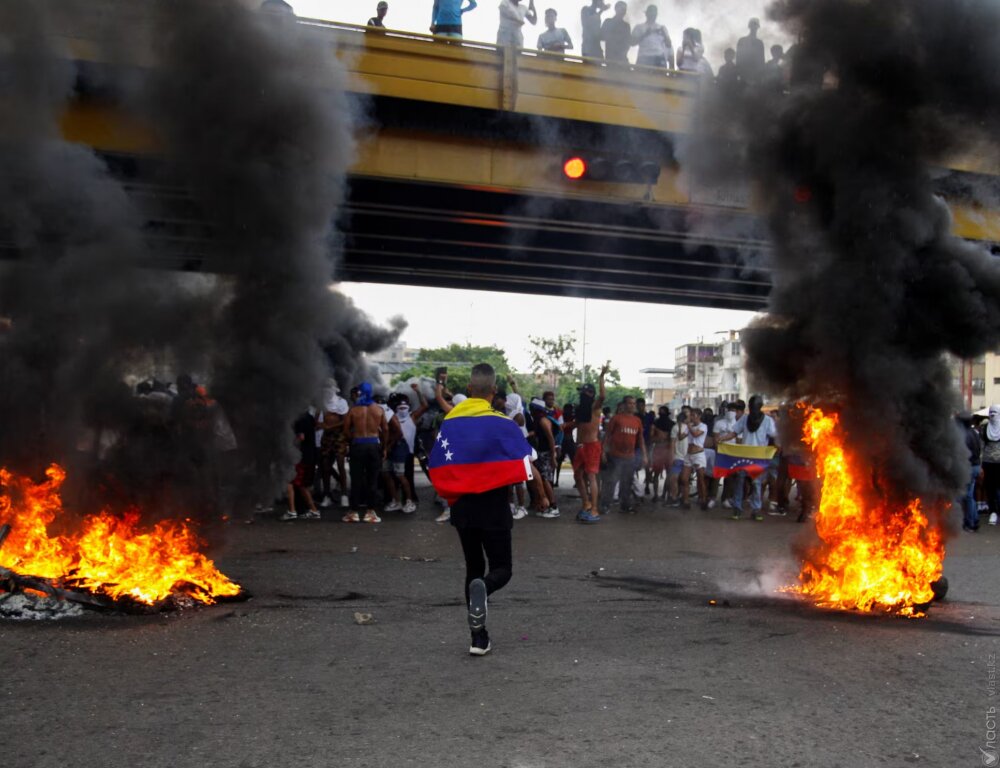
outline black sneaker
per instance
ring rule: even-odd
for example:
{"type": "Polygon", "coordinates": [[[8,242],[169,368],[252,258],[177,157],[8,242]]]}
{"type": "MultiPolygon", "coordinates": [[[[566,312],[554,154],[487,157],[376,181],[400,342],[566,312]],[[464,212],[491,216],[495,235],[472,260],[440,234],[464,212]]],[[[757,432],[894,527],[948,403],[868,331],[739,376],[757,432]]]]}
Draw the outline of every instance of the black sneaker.
{"type": "Polygon", "coordinates": [[[491,644],[487,630],[485,628],[471,632],[471,642],[469,651],[470,655],[479,656],[483,656],[491,651],[491,644]]]}
{"type": "Polygon", "coordinates": [[[469,586],[469,595],[468,620],[470,629],[475,633],[481,630],[485,631],[487,614],[487,592],[485,582],[481,579],[474,579],[469,586]]]}

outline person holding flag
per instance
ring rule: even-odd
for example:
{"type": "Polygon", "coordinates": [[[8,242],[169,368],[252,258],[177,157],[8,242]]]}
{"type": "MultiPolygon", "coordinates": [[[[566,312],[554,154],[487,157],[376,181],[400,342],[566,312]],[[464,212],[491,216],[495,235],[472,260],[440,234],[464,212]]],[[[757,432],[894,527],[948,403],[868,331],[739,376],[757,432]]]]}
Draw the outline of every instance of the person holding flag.
{"type": "Polygon", "coordinates": [[[453,407],[444,418],[429,457],[429,477],[438,494],[447,501],[451,509],[450,522],[458,531],[466,563],[465,592],[471,636],[470,654],[482,656],[491,651],[491,645],[486,625],[488,596],[506,585],[512,576],[511,515],[508,499],[508,487],[526,480],[535,482],[544,506],[546,498],[537,474],[532,471],[533,452],[518,424],[491,406],[497,390],[495,370],[484,362],[472,368],[467,398],[453,407]]]}
{"type": "Polygon", "coordinates": [[[774,420],[763,412],[763,399],[758,394],[750,398],[748,413],[738,419],[732,430],[718,436],[719,444],[714,473],[715,478],[722,478],[733,475],[735,479],[732,502],[733,508],[732,520],[741,519],[743,497],[747,477],[751,478],[753,487],[750,502],[750,516],[757,521],[763,521],[761,487],[764,473],[768,471],[776,451],[775,440],[777,432],[774,420]],[[726,443],[733,439],[740,439],[740,444],[726,443]]]}

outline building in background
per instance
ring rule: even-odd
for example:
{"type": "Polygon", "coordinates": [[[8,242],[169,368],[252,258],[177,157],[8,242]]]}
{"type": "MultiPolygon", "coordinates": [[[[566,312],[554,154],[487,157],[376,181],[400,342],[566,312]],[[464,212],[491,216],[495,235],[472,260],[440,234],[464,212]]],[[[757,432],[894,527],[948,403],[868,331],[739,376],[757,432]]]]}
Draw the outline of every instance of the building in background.
{"type": "Polygon", "coordinates": [[[670,406],[673,412],[680,404],[677,400],[677,390],[674,375],[674,368],[644,368],[639,371],[642,377],[640,385],[643,390],[647,406],[654,409],[662,405],[670,406]]]}
{"type": "Polygon", "coordinates": [[[380,374],[385,380],[389,381],[413,367],[416,363],[420,352],[419,348],[409,348],[404,341],[398,341],[386,349],[369,356],[369,361],[377,367],[380,374]]]}
{"type": "Polygon", "coordinates": [[[717,407],[722,383],[722,350],[720,344],[700,341],[679,346],[675,351],[675,378],[677,394],[682,404],[698,407],[717,407]]]}
{"type": "Polygon", "coordinates": [[[717,409],[721,403],[739,399],[748,400],[749,396],[744,353],[739,329],[719,333],[715,342],[700,341],[679,346],[675,351],[675,369],[674,373],[676,396],[681,404],[717,409]]]}
{"type": "Polygon", "coordinates": [[[719,402],[730,402],[741,399],[747,401],[749,397],[747,378],[745,371],[745,358],[743,352],[741,338],[741,331],[733,330],[727,333],[719,343],[722,369],[719,397],[719,402]]]}

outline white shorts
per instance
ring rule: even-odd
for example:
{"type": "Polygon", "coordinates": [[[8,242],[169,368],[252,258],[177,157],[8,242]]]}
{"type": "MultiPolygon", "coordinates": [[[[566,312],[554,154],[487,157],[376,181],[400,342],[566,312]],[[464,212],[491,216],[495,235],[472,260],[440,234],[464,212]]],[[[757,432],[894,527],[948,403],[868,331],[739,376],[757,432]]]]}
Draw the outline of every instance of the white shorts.
{"type": "Polygon", "coordinates": [[[697,469],[705,469],[707,465],[707,461],[705,451],[687,455],[684,460],[685,467],[691,467],[697,469]]]}

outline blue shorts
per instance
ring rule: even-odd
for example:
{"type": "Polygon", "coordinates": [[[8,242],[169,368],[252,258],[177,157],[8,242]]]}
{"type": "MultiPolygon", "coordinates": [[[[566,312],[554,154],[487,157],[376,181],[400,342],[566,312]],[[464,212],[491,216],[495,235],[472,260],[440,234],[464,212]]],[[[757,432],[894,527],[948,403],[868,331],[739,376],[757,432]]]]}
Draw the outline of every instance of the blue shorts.
{"type": "Polygon", "coordinates": [[[669,470],[669,474],[674,475],[680,475],[682,472],[684,467],[684,463],[683,459],[675,459],[672,464],[669,470]]]}

